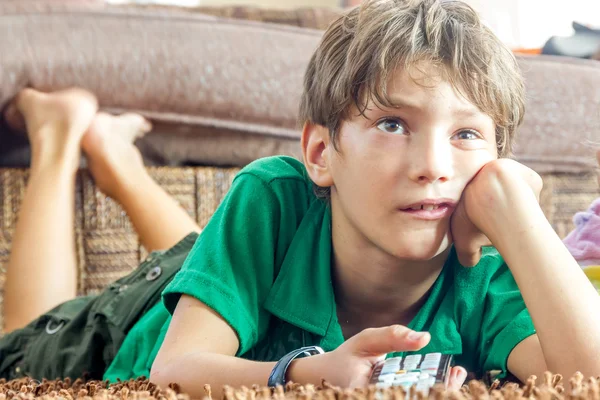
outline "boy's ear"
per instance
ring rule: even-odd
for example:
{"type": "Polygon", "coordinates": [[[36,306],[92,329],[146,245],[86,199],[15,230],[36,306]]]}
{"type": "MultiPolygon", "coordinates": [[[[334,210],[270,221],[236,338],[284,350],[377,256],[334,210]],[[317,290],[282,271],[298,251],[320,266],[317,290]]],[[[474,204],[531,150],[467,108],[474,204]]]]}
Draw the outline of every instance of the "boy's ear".
{"type": "Polygon", "coordinates": [[[303,154],[303,158],[304,164],[311,179],[315,184],[321,187],[332,187],[333,181],[330,169],[330,153],[333,149],[330,148],[330,142],[329,131],[326,127],[309,122],[305,122],[302,132],[301,143],[303,154]]]}

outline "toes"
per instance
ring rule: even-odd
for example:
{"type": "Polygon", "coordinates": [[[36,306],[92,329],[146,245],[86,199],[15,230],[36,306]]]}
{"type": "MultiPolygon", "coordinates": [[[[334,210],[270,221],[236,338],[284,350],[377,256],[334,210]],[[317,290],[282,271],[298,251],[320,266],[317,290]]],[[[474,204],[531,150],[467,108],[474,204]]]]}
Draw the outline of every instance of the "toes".
{"type": "Polygon", "coordinates": [[[4,110],[4,118],[9,127],[13,130],[20,133],[26,133],[26,126],[24,117],[21,113],[17,108],[16,104],[13,102],[4,110]]]}
{"type": "Polygon", "coordinates": [[[71,87],[73,88],[64,89],[53,93],[60,97],[69,98],[77,98],[79,103],[88,103],[95,111],[98,106],[98,102],[96,96],[92,93],[85,89],[77,87],[71,87]]]}
{"type": "Polygon", "coordinates": [[[150,122],[140,115],[135,113],[126,113],[119,116],[118,118],[125,122],[131,134],[130,140],[133,141],[138,138],[143,136],[147,133],[152,129],[152,125],[150,122]]]}
{"type": "Polygon", "coordinates": [[[16,132],[21,133],[27,133],[26,119],[24,113],[26,113],[30,104],[43,95],[42,93],[30,88],[24,88],[13,98],[3,113],[4,118],[10,128],[16,132]]]}
{"type": "Polygon", "coordinates": [[[109,114],[104,112],[97,112],[92,121],[88,130],[90,132],[102,132],[110,130],[113,117],[109,114]]]}

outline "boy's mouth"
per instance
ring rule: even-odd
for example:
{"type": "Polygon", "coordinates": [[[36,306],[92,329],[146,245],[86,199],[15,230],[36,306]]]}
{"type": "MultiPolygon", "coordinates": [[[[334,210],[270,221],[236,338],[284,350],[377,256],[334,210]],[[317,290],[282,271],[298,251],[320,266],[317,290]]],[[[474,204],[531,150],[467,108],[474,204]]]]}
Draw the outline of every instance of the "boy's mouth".
{"type": "Polygon", "coordinates": [[[437,209],[441,206],[443,206],[443,204],[441,205],[428,204],[424,204],[420,205],[413,206],[407,209],[408,210],[433,210],[437,209]]]}
{"type": "Polygon", "coordinates": [[[432,220],[441,219],[451,215],[454,210],[456,204],[453,200],[447,199],[427,199],[420,202],[409,205],[400,209],[401,212],[409,214],[419,219],[432,220]]]}

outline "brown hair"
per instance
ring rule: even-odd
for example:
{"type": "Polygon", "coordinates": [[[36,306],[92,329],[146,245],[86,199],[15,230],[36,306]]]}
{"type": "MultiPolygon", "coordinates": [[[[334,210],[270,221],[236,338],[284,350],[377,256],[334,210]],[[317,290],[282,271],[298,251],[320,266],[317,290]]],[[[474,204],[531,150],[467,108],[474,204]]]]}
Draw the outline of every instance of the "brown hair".
{"type": "Polygon", "coordinates": [[[366,0],[361,6],[354,8],[338,18],[329,26],[311,59],[305,74],[304,89],[300,104],[299,121],[303,124],[308,121],[328,128],[335,147],[340,125],[354,104],[362,115],[370,99],[386,107],[393,107],[387,93],[387,84],[390,76],[399,66],[407,70],[422,62],[441,67],[445,78],[461,94],[495,122],[498,154],[501,158],[510,155],[515,131],[522,121],[524,113],[524,86],[514,55],[482,22],[476,12],[468,5],[460,1],[428,0],[366,0]]]}

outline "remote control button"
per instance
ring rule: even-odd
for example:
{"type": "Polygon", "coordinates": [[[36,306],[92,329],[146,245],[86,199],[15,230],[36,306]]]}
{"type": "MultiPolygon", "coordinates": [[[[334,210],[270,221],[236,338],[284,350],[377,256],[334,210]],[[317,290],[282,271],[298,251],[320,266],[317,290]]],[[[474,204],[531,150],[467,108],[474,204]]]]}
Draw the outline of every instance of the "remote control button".
{"type": "Polygon", "coordinates": [[[379,382],[393,382],[395,378],[395,376],[393,375],[385,375],[381,376],[381,374],[378,379],[379,382]]]}
{"type": "Polygon", "coordinates": [[[405,374],[403,375],[396,375],[395,379],[394,377],[394,382],[402,382],[413,381],[415,382],[419,380],[419,378],[420,377],[411,375],[405,374]]]}
{"type": "Polygon", "coordinates": [[[398,377],[393,381],[394,383],[401,382],[407,382],[414,383],[418,382],[418,377],[406,377],[402,376],[404,377],[398,377]]]}
{"type": "Polygon", "coordinates": [[[436,376],[438,372],[438,369],[436,368],[425,368],[427,369],[422,369],[422,372],[426,373],[432,376],[436,376]]]}
{"type": "Polygon", "coordinates": [[[402,373],[404,374],[399,374],[395,375],[395,380],[400,380],[413,379],[417,380],[420,374],[416,373],[402,373]]]}
{"type": "Polygon", "coordinates": [[[384,362],[385,365],[393,364],[397,364],[398,365],[401,363],[402,359],[402,357],[395,357],[387,359],[384,362]]]}
{"type": "Polygon", "coordinates": [[[381,371],[379,374],[379,376],[389,375],[393,375],[392,376],[396,374],[396,370],[392,370],[390,371],[381,371]]]}
{"type": "Polygon", "coordinates": [[[421,369],[417,368],[413,369],[407,370],[407,372],[418,372],[418,373],[422,372],[421,369]]]}
{"type": "Polygon", "coordinates": [[[416,355],[410,355],[405,357],[405,363],[413,363],[417,364],[421,361],[422,355],[418,354],[414,354],[416,355]]]}
{"type": "Polygon", "coordinates": [[[426,355],[425,356],[424,361],[428,361],[432,360],[437,361],[441,360],[442,353],[430,353],[426,355]]]}
{"type": "Polygon", "coordinates": [[[438,368],[439,364],[440,363],[436,362],[427,361],[422,363],[421,363],[420,367],[421,369],[430,368],[434,368],[432,367],[438,368]]]}
{"type": "Polygon", "coordinates": [[[405,370],[399,370],[395,373],[397,374],[395,375],[406,374],[407,371],[405,370]]]}

